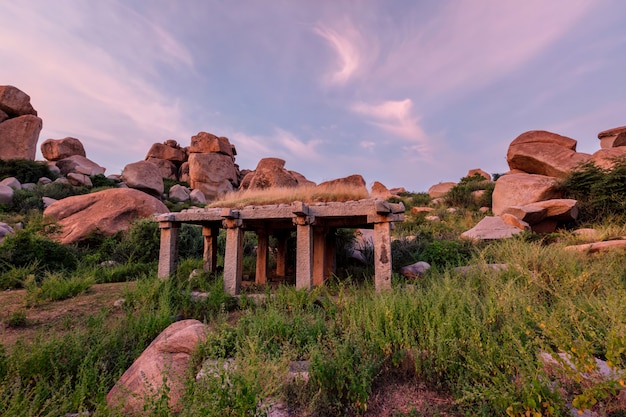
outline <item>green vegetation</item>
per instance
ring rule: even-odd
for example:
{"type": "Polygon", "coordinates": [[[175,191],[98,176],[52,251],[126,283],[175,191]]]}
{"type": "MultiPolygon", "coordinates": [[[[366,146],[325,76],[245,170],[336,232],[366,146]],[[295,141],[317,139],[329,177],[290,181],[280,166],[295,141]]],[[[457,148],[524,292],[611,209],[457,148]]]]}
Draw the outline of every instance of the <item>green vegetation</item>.
{"type": "Polygon", "coordinates": [[[45,177],[53,180],[57,177],[50,171],[48,164],[44,162],[39,162],[23,159],[18,159],[4,160],[0,159],[0,180],[10,177],[15,177],[22,183],[37,183],[40,178],[45,177]]]}
{"type": "MultiPolygon", "coordinates": [[[[626,280],[622,253],[605,253],[600,256],[582,256],[563,249],[581,240],[565,229],[546,238],[529,234],[506,240],[472,244],[457,237],[480,220],[479,205],[466,199],[477,181],[464,179],[445,199],[455,203],[456,211],[434,208],[440,222],[426,221],[424,215],[407,213],[405,223],[397,225],[392,248],[394,270],[392,291],[376,294],[371,281],[373,253],[369,247],[360,248],[369,264],[352,264],[344,249],[353,243],[349,230],[336,235],[338,272],[323,287],[301,292],[289,285],[260,288],[248,285],[239,299],[224,293],[221,273],[190,273],[201,268],[202,236],[198,227],[182,227],[180,246],[182,256],[177,276],[165,281],[155,279],[158,253],[158,224],[146,220],[137,222],[126,232],[110,237],[95,236],[79,246],[64,247],[49,239],[56,229],[34,214],[9,213],[12,222],[22,221],[25,227],[0,245],[0,285],[3,289],[25,288],[23,308],[3,318],[0,327],[20,332],[32,326],[30,305],[41,307],[87,291],[98,283],[135,280],[135,287],[126,291],[121,313],[109,305],[94,306],[92,315],[83,323],[72,323],[71,333],[49,333],[0,348],[0,416],[29,415],[62,415],[87,411],[93,416],[117,415],[106,407],[105,396],[118,378],[154,338],[177,318],[197,318],[213,329],[194,355],[194,366],[210,360],[217,364],[214,371],[196,382],[194,371],[189,373],[180,413],[169,409],[167,389],[158,392],[147,402],[145,416],[222,416],[265,415],[273,401],[281,400],[298,416],[365,415],[374,392],[391,382],[424,386],[449,398],[441,414],[460,416],[570,416],[569,404],[613,417],[625,414],[626,408],[617,400],[625,380],[605,381],[584,376],[595,369],[595,358],[604,360],[612,369],[626,369],[626,280]],[[421,279],[409,281],[396,273],[399,267],[418,261],[428,261],[433,267],[421,279]],[[290,362],[307,361],[308,377],[286,377],[290,362]],[[559,355],[564,352],[581,372],[571,369],[559,355]],[[265,296],[264,303],[253,303],[252,290],[265,296]],[[193,300],[191,291],[206,291],[206,299],[193,300]],[[556,365],[546,366],[542,354],[554,358],[556,365]],[[453,268],[464,264],[473,267],[462,274],[453,268]],[[492,270],[488,264],[507,264],[505,270],[492,270]]],[[[587,165],[564,182],[563,188],[586,208],[581,223],[594,227],[605,240],[626,235],[623,205],[626,190],[619,188],[622,166],[606,172],[587,165]]],[[[394,200],[408,207],[427,205],[431,200],[424,194],[405,193],[394,200]]],[[[254,236],[246,234],[244,268],[247,274],[254,273],[254,236]]],[[[414,408],[405,414],[395,411],[394,416],[438,415],[438,409],[414,408]]],[[[225,243],[222,236],[218,241],[220,254],[225,243]]]]}

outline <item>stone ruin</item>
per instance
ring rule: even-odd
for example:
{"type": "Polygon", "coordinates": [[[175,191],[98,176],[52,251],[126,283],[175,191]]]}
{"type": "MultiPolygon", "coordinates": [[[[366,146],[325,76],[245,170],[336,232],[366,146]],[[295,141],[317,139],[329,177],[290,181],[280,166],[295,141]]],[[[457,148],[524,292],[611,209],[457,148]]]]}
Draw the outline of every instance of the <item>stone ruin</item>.
{"type": "Polygon", "coordinates": [[[227,293],[235,295],[240,292],[242,280],[243,238],[244,231],[249,230],[257,234],[258,240],[255,283],[266,284],[268,275],[269,235],[274,236],[278,242],[276,250],[276,277],[285,277],[286,267],[286,242],[292,231],[296,230],[296,289],[308,289],[322,284],[327,277],[335,271],[335,259],[334,234],[337,228],[365,228],[374,230],[373,238],[375,273],[375,287],[377,291],[390,289],[392,272],[391,235],[392,223],[404,221],[404,207],[402,203],[397,204],[375,199],[366,199],[357,201],[318,203],[309,205],[302,202],[285,204],[245,207],[241,209],[222,208],[192,209],[178,213],[168,213],[155,216],[161,228],[160,252],[158,274],[159,278],[166,279],[176,271],[178,262],[178,231],[183,223],[202,225],[204,240],[204,269],[208,272],[215,270],[217,253],[217,239],[220,227],[226,229],[226,245],[224,257],[224,288],[227,293]]]}

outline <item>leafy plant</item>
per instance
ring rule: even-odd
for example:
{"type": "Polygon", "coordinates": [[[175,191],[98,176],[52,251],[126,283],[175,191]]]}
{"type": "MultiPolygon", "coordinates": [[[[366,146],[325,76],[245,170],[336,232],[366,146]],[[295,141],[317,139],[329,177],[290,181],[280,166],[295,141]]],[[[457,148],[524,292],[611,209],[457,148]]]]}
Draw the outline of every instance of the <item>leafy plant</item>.
{"type": "Polygon", "coordinates": [[[22,183],[37,183],[40,178],[45,177],[52,179],[55,179],[55,175],[51,172],[47,163],[28,160],[26,159],[19,159],[1,160],[0,158],[0,180],[10,177],[15,177],[22,183]]]}

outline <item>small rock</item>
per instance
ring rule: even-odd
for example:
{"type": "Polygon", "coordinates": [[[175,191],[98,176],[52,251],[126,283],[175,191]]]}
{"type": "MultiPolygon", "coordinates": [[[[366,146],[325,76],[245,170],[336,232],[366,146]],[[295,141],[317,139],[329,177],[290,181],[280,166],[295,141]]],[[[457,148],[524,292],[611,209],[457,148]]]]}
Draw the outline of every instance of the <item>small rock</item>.
{"type": "Polygon", "coordinates": [[[405,266],[400,269],[400,274],[408,278],[417,278],[422,277],[431,267],[430,263],[425,262],[421,261],[410,265],[405,266]]]}

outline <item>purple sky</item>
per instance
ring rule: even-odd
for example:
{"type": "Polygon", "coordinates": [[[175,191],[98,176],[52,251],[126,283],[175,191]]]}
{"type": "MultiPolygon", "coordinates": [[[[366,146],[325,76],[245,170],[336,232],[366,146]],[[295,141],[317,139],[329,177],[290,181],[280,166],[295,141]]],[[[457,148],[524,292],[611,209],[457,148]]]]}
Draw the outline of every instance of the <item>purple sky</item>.
{"type": "Polygon", "coordinates": [[[285,158],[287,167],[317,182],[358,173],[371,185],[376,179],[389,187],[403,186],[410,191],[425,191],[434,183],[458,180],[474,167],[498,174],[508,170],[505,158],[509,142],[527,130],[544,129],[577,139],[579,151],[592,153],[599,149],[598,131],[626,124],[626,2],[622,0],[431,0],[298,1],[288,0],[225,1],[211,0],[90,1],[80,0],[33,0],[25,1],[0,1],[0,84],[11,84],[27,92],[45,124],[39,140],[74,136],[83,142],[89,158],[107,168],[107,174],[120,173],[126,164],[144,159],[152,143],[175,139],[184,147],[199,130],[227,137],[237,146],[239,167],[253,169],[261,157],[285,158]]]}

